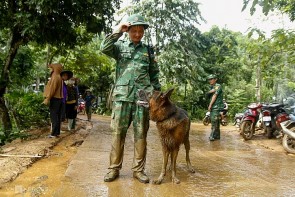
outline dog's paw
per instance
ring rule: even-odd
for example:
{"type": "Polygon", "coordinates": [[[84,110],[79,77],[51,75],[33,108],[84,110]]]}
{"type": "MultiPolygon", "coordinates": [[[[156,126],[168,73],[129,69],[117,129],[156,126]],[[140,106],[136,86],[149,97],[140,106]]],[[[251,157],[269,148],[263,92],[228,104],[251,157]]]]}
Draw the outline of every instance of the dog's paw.
{"type": "Polygon", "coordinates": [[[156,179],[158,180],[153,180],[152,183],[158,185],[159,185],[163,182],[162,181],[161,179],[156,179]]]}
{"type": "Polygon", "coordinates": [[[194,168],[190,167],[188,167],[188,171],[191,173],[195,173],[195,172],[194,168]]]}
{"type": "Polygon", "coordinates": [[[172,183],[177,184],[181,183],[180,182],[180,180],[175,177],[172,178],[172,183]]]}

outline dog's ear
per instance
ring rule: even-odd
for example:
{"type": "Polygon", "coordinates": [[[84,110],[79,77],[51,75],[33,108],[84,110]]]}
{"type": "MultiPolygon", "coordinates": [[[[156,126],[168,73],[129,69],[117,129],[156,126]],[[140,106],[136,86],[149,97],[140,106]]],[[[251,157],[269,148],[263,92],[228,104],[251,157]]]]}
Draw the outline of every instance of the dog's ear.
{"type": "Polygon", "coordinates": [[[171,95],[174,90],[174,88],[172,88],[168,90],[163,94],[163,97],[168,98],[170,98],[171,95]]]}
{"type": "Polygon", "coordinates": [[[160,93],[156,96],[156,100],[158,100],[160,97],[162,100],[163,96],[163,93],[162,92],[158,92],[160,93]]]}

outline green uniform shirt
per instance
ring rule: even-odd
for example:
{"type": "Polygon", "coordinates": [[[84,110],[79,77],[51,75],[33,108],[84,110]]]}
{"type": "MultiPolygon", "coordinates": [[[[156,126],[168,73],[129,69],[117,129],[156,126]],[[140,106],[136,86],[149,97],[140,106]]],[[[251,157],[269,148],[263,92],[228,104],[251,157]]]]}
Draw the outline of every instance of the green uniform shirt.
{"type": "Polygon", "coordinates": [[[221,111],[224,107],[223,100],[223,93],[221,85],[216,83],[215,85],[211,86],[210,85],[210,90],[215,89],[215,92],[214,93],[210,95],[210,101],[215,93],[217,96],[216,100],[215,101],[212,106],[212,110],[217,110],[221,111]]]}
{"type": "Polygon", "coordinates": [[[123,101],[134,102],[138,99],[136,94],[139,89],[142,89],[148,92],[152,92],[154,90],[160,90],[161,86],[158,79],[159,75],[159,71],[157,63],[154,60],[154,55],[152,54],[149,55],[148,46],[141,42],[136,46],[130,41],[126,41],[118,40],[123,34],[115,32],[115,33],[108,35],[103,42],[101,46],[101,51],[116,60],[116,79],[112,97],[112,101],[123,101]]]}

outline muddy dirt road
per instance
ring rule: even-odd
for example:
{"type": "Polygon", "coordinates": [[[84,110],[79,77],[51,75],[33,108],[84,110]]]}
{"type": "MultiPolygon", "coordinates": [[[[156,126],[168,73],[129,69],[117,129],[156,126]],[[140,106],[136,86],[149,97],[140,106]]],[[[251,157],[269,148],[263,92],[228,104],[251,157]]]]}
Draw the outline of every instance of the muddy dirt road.
{"type": "MultiPolygon", "coordinates": [[[[177,185],[171,183],[171,174],[169,170],[162,185],[143,184],[132,178],[132,173],[131,169],[133,156],[133,131],[129,130],[126,142],[124,160],[119,179],[110,183],[103,182],[103,177],[108,170],[111,135],[109,128],[110,117],[95,116],[93,122],[93,129],[82,145],[76,151],[65,147],[65,141],[52,150],[57,153],[54,157],[41,160],[36,163],[14,181],[0,190],[0,196],[53,196],[62,197],[75,196],[79,197],[88,196],[108,196],[113,197],[130,196],[139,197],[143,196],[162,197],[203,196],[292,196],[295,192],[293,183],[295,156],[285,154],[282,147],[277,139],[269,140],[262,137],[257,137],[250,141],[244,142],[234,127],[230,126],[222,127],[221,141],[210,142],[208,139],[210,131],[210,126],[206,127],[200,124],[192,123],[190,139],[191,143],[191,162],[197,173],[192,174],[186,171],[184,147],[182,145],[177,162],[177,175],[181,182],[177,185]]],[[[148,135],[148,149],[146,171],[151,179],[156,179],[161,171],[162,153],[159,138],[154,123],[152,123],[148,135]]]]}

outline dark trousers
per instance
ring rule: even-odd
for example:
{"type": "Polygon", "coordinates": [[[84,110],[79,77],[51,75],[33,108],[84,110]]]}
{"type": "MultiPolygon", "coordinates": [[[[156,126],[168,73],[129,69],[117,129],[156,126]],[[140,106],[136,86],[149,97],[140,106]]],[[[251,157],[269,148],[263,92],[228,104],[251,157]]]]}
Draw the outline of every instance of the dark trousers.
{"type": "Polygon", "coordinates": [[[220,111],[218,110],[213,110],[210,112],[211,126],[211,131],[210,138],[219,139],[220,139],[220,111]]]}
{"type": "Polygon", "coordinates": [[[66,120],[66,103],[62,102],[61,116],[61,120],[62,122],[66,120]]]}
{"type": "Polygon", "coordinates": [[[50,115],[52,126],[52,131],[51,135],[53,136],[57,136],[60,135],[61,120],[62,106],[62,99],[56,98],[52,98],[50,101],[50,105],[49,107],[50,111],[50,115]]]}

